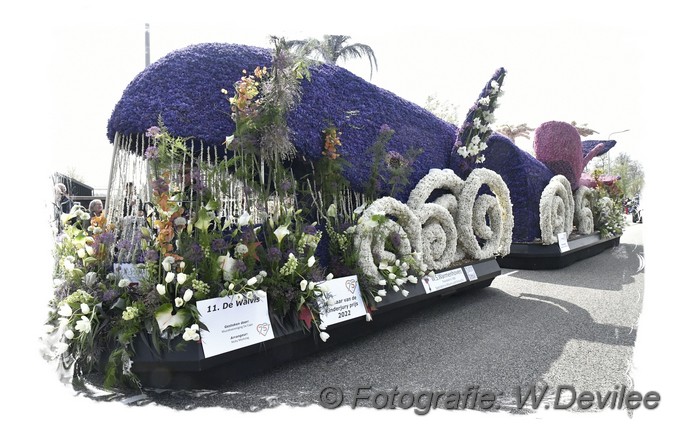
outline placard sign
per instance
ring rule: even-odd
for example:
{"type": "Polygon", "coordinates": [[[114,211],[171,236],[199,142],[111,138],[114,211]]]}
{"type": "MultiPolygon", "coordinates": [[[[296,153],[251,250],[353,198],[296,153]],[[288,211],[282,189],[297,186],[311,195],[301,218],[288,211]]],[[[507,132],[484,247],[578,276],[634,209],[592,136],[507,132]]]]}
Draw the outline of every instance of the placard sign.
{"type": "Polygon", "coordinates": [[[123,263],[119,264],[114,262],[113,268],[114,272],[119,273],[123,279],[128,279],[132,283],[140,283],[143,277],[144,273],[142,269],[138,268],[136,264],[128,263],[123,263]]]}
{"type": "Polygon", "coordinates": [[[478,278],[473,266],[471,265],[469,265],[464,267],[464,270],[468,278],[468,280],[473,281],[477,280],[478,278]]]}
{"type": "Polygon", "coordinates": [[[558,233],[558,240],[559,248],[561,253],[566,252],[570,250],[567,239],[567,235],[566,232],[561,232],[563,233],[558,233]]]}
{"type": "Polygon", "coordinates": [[[327,325],[331,325],[335,324],[366,315],[366,309],[361,294],[357,276],[355,275],[329,280],[324,283],[328,288],[328,292],[335,301],[335,304],[329,307],[327,312],[320,312],[320,319],[327,325]]]}
{"type": "Polygon", "coordinates": [[[210,331],[201,330],[200,332],[203,349],[206,358],[272,339],[274,336],[268,311],[267,297],[262,298],[255,296],[251,299],[247,299],[244,294],[239,302],[235,296],[209,299],[195,302],[201,316],[200,320],[210,331]]]}
{"type": "Polygon", "coordinates": [[[436,273],[434,277],[428,276],[424,276],[422,279],[422,283],[427,294],[443,289],[447,288],[466,282],[467,280],[462,268],[457,268],[457,269],[436,273]]]}

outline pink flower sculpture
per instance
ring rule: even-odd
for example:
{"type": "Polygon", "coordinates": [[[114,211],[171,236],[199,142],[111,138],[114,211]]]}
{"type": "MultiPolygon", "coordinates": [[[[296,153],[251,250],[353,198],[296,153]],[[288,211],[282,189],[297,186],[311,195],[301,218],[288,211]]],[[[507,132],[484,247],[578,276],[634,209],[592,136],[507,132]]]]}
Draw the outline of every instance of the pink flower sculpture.
{"type": "Polygon", "coordinates": [[[553,173],[563,175],[569,180],[573,191],[581,185],[580,181],[583,170],[590,160],[599,154],[605,148],[603,143],[598,144],[584,156],[582,152],[582,144],[580,136],[575,127],[568,123],[556,121],[552,121],[541,124],[535,131],[534,148],[536,158],[548,167],[553,173]]]}

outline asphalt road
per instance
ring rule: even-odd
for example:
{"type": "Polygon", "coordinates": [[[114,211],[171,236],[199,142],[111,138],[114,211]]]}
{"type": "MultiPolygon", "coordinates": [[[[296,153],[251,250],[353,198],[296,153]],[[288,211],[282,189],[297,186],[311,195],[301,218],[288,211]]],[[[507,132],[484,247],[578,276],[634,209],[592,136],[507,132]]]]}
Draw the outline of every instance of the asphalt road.
{"type": "Polygon", "coordinates": [[[90,398],[98,400],[118,400],[134,405],[158,405],[179,409],[206,407],[232,408],[244,411],[256,411],[281,405],[298,406],[319,405],[320,391],[329,386],[338,387],[345,395],[345,406],[356,387],[372,386],[374,390],[391,391],[396,387],[401,391],[464,391],[470,384],[494,392],[498,398],[497,410],[517,413],[515,391],[517,387],[549,386],[544,402],[550,402],[558,385],[571,385],[578,391],[610,391],[622,385],[629,387],[635,385],[629,375],[643,295],[644,259],[642,240],[642,225],[634,224],[626,229],[619,246],[560,270],[543,271],[503,270],[488,288],[445,298],[379,332],[351,343],[286,364],[263,374],[229,384],[218,390],[181,391],[147,390],[142,394],[123,395],[97,391],[90,398]]]}

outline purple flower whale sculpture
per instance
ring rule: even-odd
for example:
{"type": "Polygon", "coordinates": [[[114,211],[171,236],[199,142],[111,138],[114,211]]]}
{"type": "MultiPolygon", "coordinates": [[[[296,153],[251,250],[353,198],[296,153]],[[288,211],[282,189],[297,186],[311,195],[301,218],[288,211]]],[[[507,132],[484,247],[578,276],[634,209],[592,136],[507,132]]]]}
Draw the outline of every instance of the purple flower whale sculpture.
{"type": "MultiPolygon", "coordinates": [[[[412,161],[413,170],[408,185],[397,197],[404,200],[422,177],[433,168],[449,168],[464,177],[471,171],[462,167],[466,163],[455,151],[454,145],[459,133],[458,127],[441,120],[426,110],[366,81],[342,68],[327,63],[311,66],[311,81],[303,81],[301,102],[288,115],[287,123],[298,154],[308,159],[319,159],[323,150],[323,132],[331,122],[342,134],[341,155],[352,164],[343,172],[354,190],[363,191],[370,174],[372,161],[370,150],[384,124],[395,131],[386,148],[388,152],[404,154],[411,148],[421,148],[421,154],[412,161]]],[[[265,49],[239,45],[211,43],[195,45],[170,53],[138,74],[127,87],[109,119],[107,133],[109,140],[113,143],[115,135],[145,140],[145,130],[157,124],[159,114],[171,134],[192,138],[214,147],[220,155],[225,155],[223,142],[235,129],[228,101],[220,89],[225,88],[233,94],[233,85],[242,75],[242,70],[252,71],[258,66],[271,66],[271,52],[265,49]]],[[[510,189],[515,221],[512,241],[525,242],[540,237],[538,206],[542,190],[556,172],[516,146],[506,137],[494,132],[488,140],[484,163],[474,166],[489,168],[500,174],[510,189]]],[[[571,156],[574,173],[584,165],[571,156]]],[[[583,147],[573,142],[571,150],[581,152],[583,147]]],[[[141,154],[146,147],[133,147],[141,154]]]]}

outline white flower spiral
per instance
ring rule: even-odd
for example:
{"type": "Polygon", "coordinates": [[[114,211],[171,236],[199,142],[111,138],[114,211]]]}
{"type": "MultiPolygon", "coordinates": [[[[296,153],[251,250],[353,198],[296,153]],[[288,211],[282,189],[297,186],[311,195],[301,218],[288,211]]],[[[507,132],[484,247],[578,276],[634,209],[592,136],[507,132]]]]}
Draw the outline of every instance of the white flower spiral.
{"type": "Polygon", "coordinates": [[[431,268],[438,270],[446,269],[458,260],[462,259],[464,255],[461,251],[457,251],[458,234],[456,229],[455,218],[457,207],[456,195],[462,190],[464,183],[451,169],[432,169],[426,176],[422,178],[411,193],[407,205],[418,216],[422,230],[423,254],[423,261],[431,268]],[[454,194],[443,194],[431,203],[425,203],[435,190],[447,190],[454,194]]]}
{"type": "Polygon", "coordinates": [[[406,256],[414,252],[421,252],[422,246],[420,222],[418,218],[408,206],[391,197],[384,197],[375,201],[368,206],[358,221],[355,245],[359,251],[358,264],[365,274],[377,283],[382,278],[377,267],[382,260],[393,264],[398,257],[406,256]],[[385,244],[391,233],[395,233],[399,235],[400,244],[396,254],[386,249],[385,244]],[[373,215],[383,214],[387,216],[387,220],[380,225],[372,220],[373,215]],[[389,218],[394,217],[396,221],[389,218]]]}
{"type": "Polygon", "coordinates": [[[541,196],[539,209],[540,215],[540,224],[542,243],[548,245],[556,243],[558,234],[564,232],[569,236],[573,228],[574,210],[574,201],[569,181],[562,175],[557,175],[553,177],[545,188],[541,196]]]}
{"type": "Polygon", "coordinates": [[[594,198],[594,190],[585,186],[581,186],[574,192],[574,203],[575,205],[574,218],[579,234],[590,234],[594,232],[594,223],[592,210],[594,198]]]}
{"type": "Polygon", "coordinates": [[[509,190],[499,174],[488,169],[481,168],[471,171],[460,194],[457,215],[457,223],[460,243],[466,254],[474,259],[482,259],[505,255],[509,253],[512,240],[512,231],[514,224],[514,220],[509,190]],[[495,197],[488,195],[478,195],[483,185],[487,185],[495,197]],[[484,240],[482,246],[477,239],[484,240]]]}

